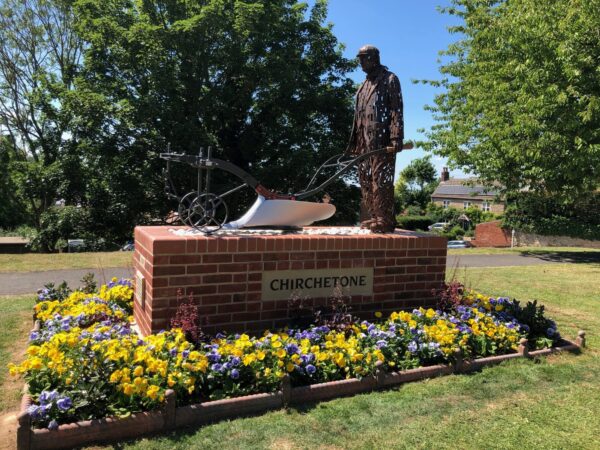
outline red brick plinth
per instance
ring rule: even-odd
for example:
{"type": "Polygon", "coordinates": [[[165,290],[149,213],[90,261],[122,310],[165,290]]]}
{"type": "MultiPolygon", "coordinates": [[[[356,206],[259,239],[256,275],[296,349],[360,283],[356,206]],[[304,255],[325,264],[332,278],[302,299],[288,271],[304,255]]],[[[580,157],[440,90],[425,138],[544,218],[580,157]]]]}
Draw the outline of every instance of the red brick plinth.
{"type": "MultiPolygon", "coordinates": [[[[289,299],[262,300],[262,275],[264,271],[281,271],[318,269],[373,268],[373,293],[369,295],[350,295],[349,303],[353,314],[363,318],[370,318],[378,310],[385,314],[394,310],[433,305],[432,289],[437,288],[444,279],[446,266],[446,239],[402,230],[383,235],[325,235],[311,234],[215,236],[191,235],[179,236],[170,231],[174,227],[136,227],[134,265],[137,273],[143,275],[143,301],[140,293],[142,285],[137,286],[134,315],[141,332],[145,335],[167,328],[176,311],[178,290],[186,297],[192,294],[198,306],[206,332],[213,333],[223,330],[232,332],[243,331],[259,332],[284,326],[288,323],[291,312],[289,299]]],[[[304,305],[309,308],[326,304],[327,298],[309,298],[304,300],[304,305]]]]}

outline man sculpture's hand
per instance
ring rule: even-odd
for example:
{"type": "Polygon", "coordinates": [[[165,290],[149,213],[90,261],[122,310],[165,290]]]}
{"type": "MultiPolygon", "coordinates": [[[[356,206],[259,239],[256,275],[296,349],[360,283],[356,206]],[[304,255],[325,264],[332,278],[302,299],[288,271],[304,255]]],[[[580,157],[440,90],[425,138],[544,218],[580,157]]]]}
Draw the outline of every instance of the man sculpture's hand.
{"type": "Polygon", "coordinates": [[[397,139],[391,139],[390,144],[386,149],[388,153],[397,153],[401,151],[402,151],[402,141],[401,141],[397,139]]]}

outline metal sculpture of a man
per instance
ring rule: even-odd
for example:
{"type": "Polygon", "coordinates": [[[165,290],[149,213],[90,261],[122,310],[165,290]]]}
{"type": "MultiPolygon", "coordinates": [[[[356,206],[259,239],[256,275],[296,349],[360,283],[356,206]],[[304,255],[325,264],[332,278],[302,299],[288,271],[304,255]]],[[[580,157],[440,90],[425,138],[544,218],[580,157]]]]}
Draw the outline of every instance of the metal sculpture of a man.
{"type": "Polygon", "coordinates": [[[395,166],[395,153],[402,150],[404,133],[403,118],[403,106],[400,83],[397,76],[380,63],[379,51],[375,46],[367,45],[359,49],[358,56],[362,70],[366,73],[366,79],[357,91],[354,121],[348,151],[353,154],[360,154],[381,148],[390,148],[390,152],[379,154],[364,161],[359,165],[358,172],[362,195],[361,206],[361,226],[377,233],[393,232],[395,226],[394,207],[394,191],[393,182],[395,166]]]}

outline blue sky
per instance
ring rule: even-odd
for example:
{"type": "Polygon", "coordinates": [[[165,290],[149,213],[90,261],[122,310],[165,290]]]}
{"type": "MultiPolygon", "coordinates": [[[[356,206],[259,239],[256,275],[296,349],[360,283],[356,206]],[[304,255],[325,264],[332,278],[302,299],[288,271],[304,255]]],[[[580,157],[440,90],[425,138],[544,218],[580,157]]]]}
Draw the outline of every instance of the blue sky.
{"type": "MultiPolygon", "coordinates": [[[[434,95],[440,91],[428,85],[414,84],[410,80],[419,79],[439,79],[438,52],[447,48],[449,44],[458,38],[447,31],[447,27],[457,23],[456,18],[438,12],[436,6],[448,6],[451,0],[329,0],[328,21],[334,24],[334,33],[340,42],[346,46],[345,57],[354,57],[358,49],[365,44],[372,44],[380,49],[382,63],[398,76],[401,83],[404,103],[405,139],[423,139],[423,135],[416,131],[420,128],[428,128],[434,123],[430,112],[424,110],[424,105],[433,103],[434,95]]],[[[424,156],[427,152],[417,149],[400,153],[397,158],[396,174],[413,159],[424,156]]],[[[434,155],[432,160],[439,172],[445,164],[445,160],[434,155]]],[[[350,75],[356,82],[362,82],[364,75],[360,68],[350,75]]],[[[459,170],[452,170],[451,176],[464,176],[459,170]]]]}

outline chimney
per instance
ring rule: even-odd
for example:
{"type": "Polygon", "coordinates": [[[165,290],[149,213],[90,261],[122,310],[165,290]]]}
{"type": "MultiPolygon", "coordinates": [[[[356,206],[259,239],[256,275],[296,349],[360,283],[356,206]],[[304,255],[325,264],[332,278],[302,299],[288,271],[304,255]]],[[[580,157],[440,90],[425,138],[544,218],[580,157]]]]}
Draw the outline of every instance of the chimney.
{"type": "Polygon", "coordinates": [[[441,174],[441,181],[444,182],[449,180],[449,172],[447,167],[443,167],[441,174]]]}

